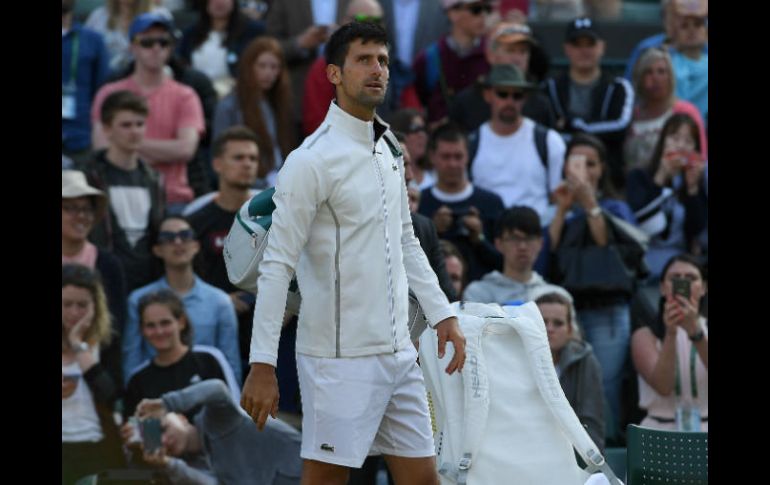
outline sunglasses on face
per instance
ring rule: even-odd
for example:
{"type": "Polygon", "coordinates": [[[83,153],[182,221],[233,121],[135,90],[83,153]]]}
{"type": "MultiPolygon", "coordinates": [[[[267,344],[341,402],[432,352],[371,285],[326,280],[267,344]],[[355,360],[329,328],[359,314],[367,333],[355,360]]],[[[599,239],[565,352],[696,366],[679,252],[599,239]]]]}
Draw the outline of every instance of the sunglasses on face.
{"type": "Polygon", "coordinates": [[[142,47],[147,49],[151,48],[156,44],[160,45],[163,49],[167,47],[171,44],[171,39],[167,37],[146,37],[137,40],[137,43],[142,47]]]}
{"type": "Polygon", "coordinates": [[[515,91],[495,90],[495,93],[498,98],[503,99],[511,98],[517,101],[524,99],[526,93],[519,91],[515,91]]]}
{"type": "Polygon", "coordinates": [[[475,4],[463,4],[458,6],[457,8],[466,10],[472,14],[476,16],[480,15],[482,12],[488,14],[492,13],[492,6],[488,4],[484,3],[479,3],[475,4]]]}
{"type": "Polygon", "coordinates": [[[378,24],[383,24],[383,17],[379,16],[372,16],[364,14],[357,14],[353,16],[354,20],[358,22],[366,22],[378,24]]]}
{"type": "Polygon", "coordinates": [[[163,231],[159,232],[158,237],[158,244],[167,244],[175,242],[178,237],[181,242],[188,242],[194,239],[194,235],[192,229],[185,229],[177,232],[167,231],[163,231]]]}

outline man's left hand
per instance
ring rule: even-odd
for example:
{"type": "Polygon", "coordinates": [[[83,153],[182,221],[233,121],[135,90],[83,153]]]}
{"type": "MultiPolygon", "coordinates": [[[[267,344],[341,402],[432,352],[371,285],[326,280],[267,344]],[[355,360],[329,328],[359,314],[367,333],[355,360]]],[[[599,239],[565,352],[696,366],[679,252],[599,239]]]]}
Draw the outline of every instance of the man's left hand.
{"type": "Polygon", "coordinates": [[[438,336],[438,357],[443,358],[445,354],[445,349],[447,341],[452,342],[455,351],[452,359],[446,369],[446,372],[450,375],[456,371],[461,371],[464,365],[466,355],[465,352],[465,344],[466,340],[459,326],[459,323],[456,317],[449,317],[438,323],[435,328],[438,336]]]}

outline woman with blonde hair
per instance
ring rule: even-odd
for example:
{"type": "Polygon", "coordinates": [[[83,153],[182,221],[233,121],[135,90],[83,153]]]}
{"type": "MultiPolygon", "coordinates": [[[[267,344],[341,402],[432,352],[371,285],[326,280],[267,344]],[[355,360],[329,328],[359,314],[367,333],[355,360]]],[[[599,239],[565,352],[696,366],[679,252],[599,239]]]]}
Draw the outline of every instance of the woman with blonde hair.
{"type": "Polygon", "coordinates": [[[701,115],[696,106],[689,102],[678,98],[675,93],[675,78],[671,58],[666,49],[650,48],[641,55],[634,68],[632,81],[636,97],[636,106],[634,110],[633,119],[626,136],[624,147],[624,155],[626,171],[636,168],[647,168],[657,141],[664,124],[673,114],[684,113],[693,118],[699,129],[701,155],[705,160],[707,152],[705,129],[701,115]]]}
{"type": "Polygon", "coordinates": [[[110,56],[109,67],[113,73],[121,71],[127,67],[131,60],[130,43],[128,32],[130,25],[136,16],[148,12],[155,12],[171,18],[171,14],[166,7],[155,6],[151,0],[107,0],[105,4],[93,10],[86,20],[86,26],[102,34],[110,56]]]}
{"type": "Polygon", "coordinates": [[[285,158],[295,146],[295,139],[292,127],[291,91],[288,71],[283,51],[278,41],[271,37],[258,37],[243,51],[239,63],[238,76],[235,88],[232,93],[221,100],[216,109],[213,126],[213,140],[228,127],[235,125],[246,125],[257,135],[260,161],[257,181],[254,188],[265,188],[273,185],[278,171],[282,165],[285,158]]]}
{"type": "Polygon", "coordinates": [[[84,266],[76,264],[64,264],[62,268],[62,483],[72,483],[81,477],[109,468],[122,466],[124,462],[117,428],[113,419],[113,407],[120,393],[120,351],[118,339],[114,338],[105,295],[100,279],[95,272],[84,266]]]}

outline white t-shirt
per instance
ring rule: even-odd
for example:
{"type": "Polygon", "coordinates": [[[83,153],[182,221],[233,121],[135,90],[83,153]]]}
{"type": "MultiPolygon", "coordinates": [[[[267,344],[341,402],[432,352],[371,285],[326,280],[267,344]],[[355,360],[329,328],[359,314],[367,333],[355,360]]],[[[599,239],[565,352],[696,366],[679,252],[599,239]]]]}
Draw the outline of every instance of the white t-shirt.
{"type": "MultiPolygon", "coordinates": [[[[79,364],[75,361],[70,364],[62,364],[62,374],[66,375],[77,376],[77,385],[73,394],[62,400],[62,442],[100,442],[104,437],[94,403],[94,399],[89,387],[83,377],[79,364]]],[[[98,346],[94,346],[90,349],[98,363],[99,351],[98,346]]]]}
{"type": "Polygon", "coordinates": [[[471,173],[474,185],[495,193],[500,196],[506,208],[516,205],[526,205],[537,211],[541,218],[547,218],[549,201],[549,191],[553,191],[561,181],[566,145],[560,136],[554,130],[549,130],[546,139],[548,150],[548,175],[535,146],[534,133],[535,122],[525,117],[522,124],[515,133],[509,136],[500,136],[494,133],[487,122],[480,127],[479,144],[471,169],[471,173]]]}
{"type": "Polygon", "coordinates": [[[223,33],[211,30],[205,41],[197,49],[192,52],[192,64],[194,68],[203,72],[212,80],[230,77],[227,61],[227,50],[223,43],[223,33]]]}

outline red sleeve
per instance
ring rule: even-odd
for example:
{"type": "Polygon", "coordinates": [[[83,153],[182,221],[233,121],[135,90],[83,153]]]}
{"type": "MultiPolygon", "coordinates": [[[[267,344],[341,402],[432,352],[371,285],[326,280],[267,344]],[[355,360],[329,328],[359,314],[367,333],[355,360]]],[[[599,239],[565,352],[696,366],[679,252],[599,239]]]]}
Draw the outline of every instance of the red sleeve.
{"type": "Polygon", "coordinates": [[[186,86],[179,86],[182,91],[180,95],[183,99],[178,106],[177,129],[189,127],[196,129],[201,137],[205,132],[205,120],[201,101],[193,89],[186,86]]]}
{"type": "Polygon", "coordinates": [[[303,130],[305,136],[309,135],[315,131],[324,120],[329,108],[331,102],[335,96],[334,84],[330,83],[326,76],[326,64],[324,58],[318,58],[312,65],[306,77],[304,87],[304,94],[302,106],[303,110],[303,130]]]}

